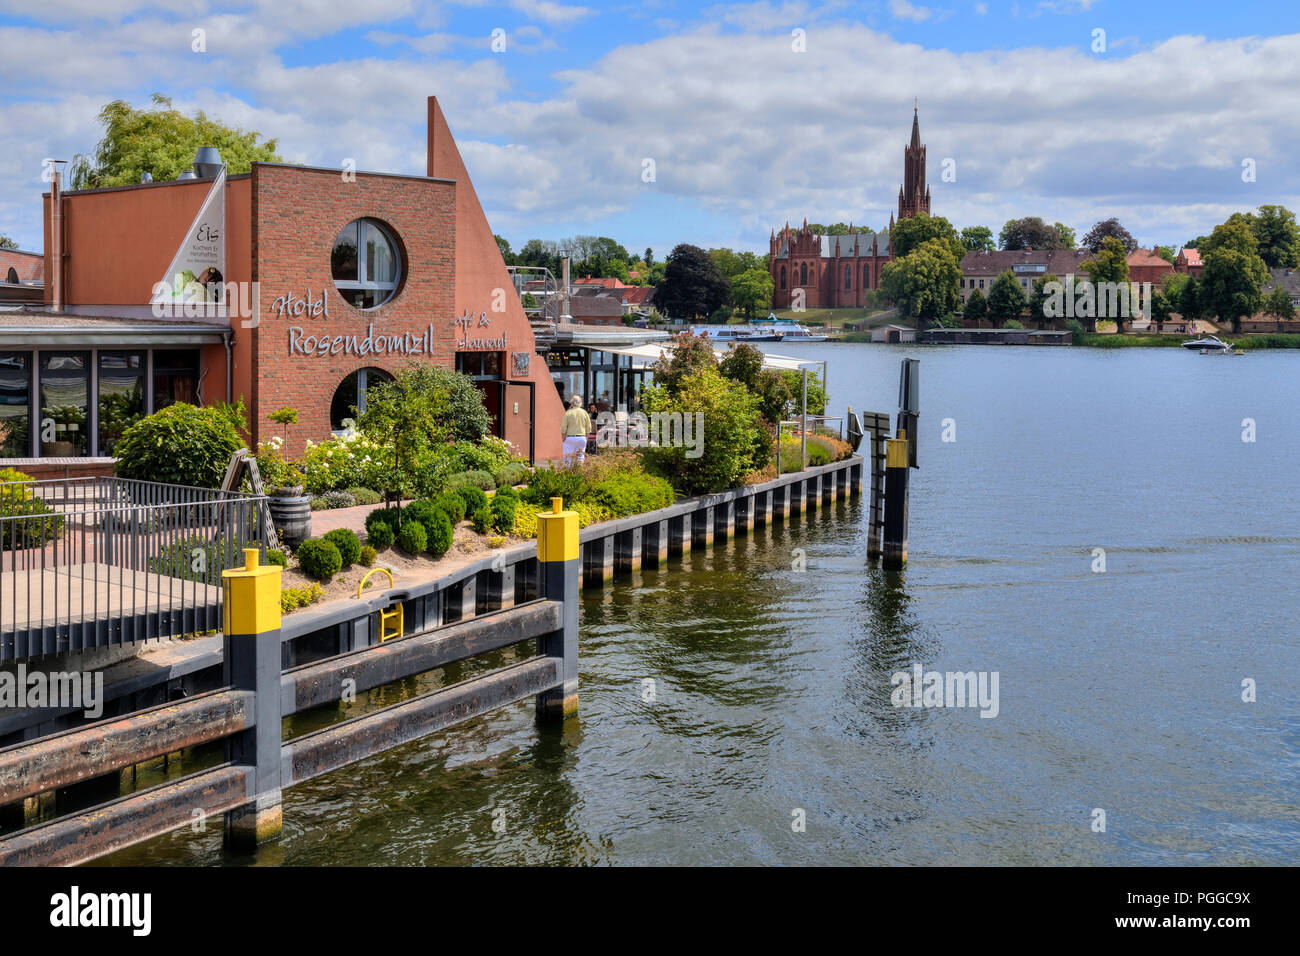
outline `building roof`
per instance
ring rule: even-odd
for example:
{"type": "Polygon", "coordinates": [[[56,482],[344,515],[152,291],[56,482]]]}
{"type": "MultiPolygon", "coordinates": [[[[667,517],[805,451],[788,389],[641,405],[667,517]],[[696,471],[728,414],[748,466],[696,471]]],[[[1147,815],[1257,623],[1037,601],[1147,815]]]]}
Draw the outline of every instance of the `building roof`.
{"type": "Polygon", "coordinates": [[[1090,258],[1091,254],[1086,250],[1031,250],[974,251],[966,253],[961,262],[961,272],[965,275],[997,276],[1008,270],[1037,275],[1053,274],[1059,276],[1079,273],[1083,262],[1090,258]]]}
{"type": "Polygon", "coordinates": [[[1172,268],[1172,263],[1160,256],[1153,250],[1139,248],[1127,255],[1127,262],[1129,266],[1149,267],[1151,266],[1172,268]]]}
{"type": "Polygon", "coordinates": [[[619,289],[630,287],[615,277],[583,277],[571,280],[571,285],[576,286],[597,286],[607,289],[619,289]]]}
{"type": "Polygon", "coordinates": [[[619,298],[606,295],[584,295],[572,297],[570,301],[570,313],[574,318],[585,317],[620,317],[622,313],[622,304],[619,298]]]}
{"type": "Polygon", "coordinates": [[[45,309],[21,308],[17,309],[0,309],[0,346],[48,344],[53,340],[67,342],[71,340],[80,345],[138,346],[143,345],[188,345],[221,343],[230,332],[229,325],[205,322],[194,319],[146,319],[107,315],[91,315],[68,313],[55,313],[45,309]]]}
{"type": "Polygon", "coordinates": [[[1180,250],[1179,257],[1183,257],[1187,266],[1199,266],[1203,264],[1197,248],[1185,247],[1180,250]]]}
{"type": "MultiPolygon", "coordinates": [[[[820,236],[820,257],[825,258],[861,256],[871,256],[873,241],[877,244],[875,255],[882,257],[889,255],[889,234],[886,229],[878,233],[867,231],[860,233],[831,236],[827,235],[820,236]],[[855,240],[857,240],[857,253],[853,252],[855,240]]],[[[782,234],[782,241],[776,253],[776,258],[789,258],[789,237],[782,234]]]]}
{"type": "Polygon", "coordinates": [[[656,290],[654,286],[641,286],[637,287],[629,287],[622,290],[622,300],[624,304],[636,306],[647,305],[652,301],[656,290]]]}
{"type": "Polygon", "coordinates": [[[1270,292],[1280,287],[1293,296],[1300,294],[1300,270],[1291,269],[1282,267],[1269,268],[1270,278],[1262,284],[1261,291],[1270,292]]]}

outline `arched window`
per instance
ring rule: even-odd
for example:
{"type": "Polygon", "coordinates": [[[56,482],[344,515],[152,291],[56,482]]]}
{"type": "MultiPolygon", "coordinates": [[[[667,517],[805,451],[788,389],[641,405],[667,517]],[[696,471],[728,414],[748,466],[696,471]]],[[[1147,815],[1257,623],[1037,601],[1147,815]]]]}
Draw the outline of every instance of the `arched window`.
{"type": "Polygon", "coordinates": [[[787,287],[787,274],[786,267],[782,264],[780,271],[780,289],[784,291],[787,287]]]}
{"type": "Polygon", "coordinates": [[[852,290],[852,270],[850,265],[846,265],[844,271],[844,286],[845,290],[852,290]]]}
{"type": "Polygon", "coordinates": [[[382,382],[394,380],[390,374],[379,368],[370,367],[360,369],[348,375],[337,387],[331,402],[331,426],[334,431],[342,431],[344,419],[354,419],[366,409],[366,393],[369,388],[382,382]]]}
{"type": "Polygon", "coordinates": [[[864,265],[863,270],[862,289],[871,289],[870,265],[864,265]]]}
{"type": "Polygon", "coordinates": [[[800,282],[801,286],[806,286],[808,283],[808,276],[807,263],[802,263],[800,267],[800,282]]]}
{"type": "Polygon", "coordinates": [[[15,268],[11,267],[8,270],[5,282],[13,284],[18,284],[20,280],[15,268]]]}

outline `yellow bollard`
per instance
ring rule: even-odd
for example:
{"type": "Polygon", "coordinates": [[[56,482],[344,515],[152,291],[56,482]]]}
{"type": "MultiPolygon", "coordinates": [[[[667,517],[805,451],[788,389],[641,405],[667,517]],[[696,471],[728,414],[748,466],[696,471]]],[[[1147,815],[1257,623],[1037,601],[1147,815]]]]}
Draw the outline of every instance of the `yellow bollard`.
{"type": "Polygon", "coordinates": [[[537,695],[537,718],[545,722],[562,722],[565,718],[576,714],[578,709],[578,587],[580,575],[578,514],[563,510],[562,498],[556,497],[552,500],[552,512],[538,514],[538,528],[539,596],[562,603],[562,625],[560,630],[538,639],[538,654],[559,658],[562,685],[537,695]]]}

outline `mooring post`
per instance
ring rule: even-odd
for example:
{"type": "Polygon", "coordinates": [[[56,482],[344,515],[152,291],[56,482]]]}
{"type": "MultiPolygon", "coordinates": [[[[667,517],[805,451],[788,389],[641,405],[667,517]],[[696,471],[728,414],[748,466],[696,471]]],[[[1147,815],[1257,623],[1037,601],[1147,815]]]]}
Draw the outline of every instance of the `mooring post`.
{"type": "Polygon", "coordinates": [[[882,567],[886,570],[900,570],[906,565],[907,558],[908,485],[910,464],[909,441],[906,437],[887,440],[883,548],[882,567]]]}
{"type": "Polygon", "coordinates": [[[248,767],[248,795],[250,802],[225,814],[224,838],[229,849],[246,850],[279,837],[282,827],[281,782],[281,729],[280,686],[281,664],[281,569],[278,565],[258,566],[259,548],[244,549],[245,568],[222,572],[225,599],[223,681],[233,689],[254,691],[254,727],[227,739],[227,761],[248,767]]]}
{"type": "Polygon", "coordinates": [[[562,722],[565,718],[576,714],[578,709],[578,602],[580,571],[578,514],[573,511],[564,511],[561,497],[552,500],[552,512],[538,514],[539,597],[562,603],[562,628],[538,638],[538,654],[558,658],[562,680],[561,686],[536,695],[537,720],[547,723],[562,722]]]}

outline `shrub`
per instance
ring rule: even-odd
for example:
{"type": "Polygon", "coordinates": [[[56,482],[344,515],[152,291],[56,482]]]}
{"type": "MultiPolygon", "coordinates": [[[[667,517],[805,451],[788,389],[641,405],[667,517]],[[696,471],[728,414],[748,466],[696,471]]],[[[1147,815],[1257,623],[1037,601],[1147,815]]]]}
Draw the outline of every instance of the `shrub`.
{"type": "Polygon", "coordinates": [[[382,507],[371,511],[366,517],[364,522],[367,534],[373,535],[376,524],[384,524],[395,532],[401,521],[401,510],[397,508],[382,507]]]}
{"type": "Polygon", "coordinates": [[[332,541],[324,539],[309,539],[300,545],[296,555],[301,569],[309,576],[326,582],[341,569],[343,561],[339,549],[332,541]]]}
{"type": "Polygon", "coordinates": [[[367,489],[379,487],[386,474],[383,458],[378,444],[364,435],[351,434],[332,438],[319,443],[308,441],[302,457],[297,463],[303,485],[309,494],[322,495],[328,491],[342,489],[353,490],[353,485],[367,489]]]}
{"type": "Polygon", "coordinates": [[[323,496],[313,496],[309,498],[309,506],[311,511],[317,511],[328,510],[329,506],[326,500],[323,496]]]}
{"type": "Polygon", "coordinates": [[[609,510],[612,515],[625,516],[646,512],[670,506],[675,498],[671,484],[664,479],[641,472],[628,471],[615,474],[593,486],[588,500],[609,510]]]}
{"type": "Polygon", "coordinates": [[[421,499],[411,503],[402,509],[401,516],[402,523],[409,521],[415,521],[425,526],[426,532],[437,510],[433,502],[427,499],[421,499]]]}
{"type": "Polygon", "coordinates": [[[218,487],[223,479],[232,454],[244,446],[239,432],[247,428],[242,405],[221,405],[200,408],[184,403],[175,403],[144,418],[125,429],[113,451],[117,459],[116,473],[123,478],[214,488],[218,487]]]}
{"type": "Polygon", "coordinates": [[[454,493],[461,497],[465,505],[465,515],[471,515],[481,507],[486,506],[488,501],[486,493],[478,487],[470,485],[463,485],[455,489],[454,493]]]}
{"type": "Polygon", "coordinates": [[[489,547],[496,549],[503,546],[506,540],[505,536],[492,536],[487,539],[489,547]]]}
{"type": "Polygon", "coordinates": [[[552,497],[562,497],[567,505],[581,500],[589,493],[589,486],[585,477],[580,471],[566,468],[540,469],[534,471],[529,484],[523,494],[523,500],[537,504],[549,504],[552,497]]]}
{"type": "Polygon", "coordinates": [[[287,557],[283,550],[275,549],[267,549],[267,559],[269,563],[277,565],[283,568],[287,568],[288,564],[287,557]]]}
{"type": "Polygon", "coordinates": [[[372,567],[375,563],[377,559],[377,552],[376,548],[368,544],[361,546],[359,557],[359,563],[366,567],[372,567]]]}
{"type": "Polygon", "coordinates": [[[569,509],[575,511],[578,516],[580,529],[592,524],[612,519],[613,515],[604,506],[595,504],[591,502],[578,502],[569,509]]]}
{"type": "Polygon", "coordinates": [[[354,507],[357,503],[356,499],[348,492],[344,491],[328,491],[323,496],[327,509],[334,509],[354,507]]]}
{"type": "Polygon", "coordinates": [[[758,398],[740,385],[724,378],[715,369],[705,368],[682,378],[675,393],[657,385],[648,387],[642,393],[647,412],[679,413],[697,423],[692,447],[675,446],[646,448],[643,453],[655,472],[670,480],[677,489],[689,495],[720,491],[736,485],[742,476],[755,468],[755,453],[759,444],[758,431],[764,428],[758,408],[758,398]]]}
{"type": "Polygon", "coordinates": [[[11,468],[0,469],[0,501],[12,499],[27,499],[32,497],[33,493],[32,489],[25,485],[12,485],[6,483],[19,482],[33,482],[31,476],[11,468]]]}
{"type": "Polygon", "coordinates": [[[1073,345],[1078,345],[1082,343],[1085,332],[1084,325],[1075,318],[1066,319],[1065,326],[1071,335],[1071,341],[1073,345]]]}
{"type": "Polygon", "coordinates": [[[376,522],[367,535],[368,542],[376,548],[386,548],[392,546],[395,540],[395,532],[392,525],[385,522],[376,522]]]}
{"type": "Polygon", "coordinates": [[[508,462],[498,469],[495,476],[498,487],[518,485],[524,483],[528,480],[531,469],[525,464],[518,462],[508,462]]]}
{"type": "Polygon", "coordinates": [[[442,495],[434,501],[434,507],[445,513],[453,526],[465,519],[467,508],[467,502],[459,493],[449,492],[442,495]]]}
{"type": "Polygon", "coordinates": [[[490,508],[492,516],[492,528],[499,532],[506,533],[510,532],[514,525],[516,510],[520,501],[518,494],[511,488],[499,489],[490,502],[490,508]]]}
{"type": "Polygon", "coordinates": [[[426,550],[428,537],[425,526],[417,521],[405,521],[396,535],[396,544],[402,550],[413,555],[418,555],[426,550]]]}
{"type": "Polygon", "coordinates": [[[440,557],[448,551],[452,545],[454,538],[454,529],[450,517],[444,512],[440,510],[435,512],[427,528],[427,534],[426,549],[430,555],[436,558],[440,557]]]}
{"type": "Polygon", "coordinates": [[[320,585],[313,582],[301,587],[289,587],[282,589],[280,600],[282,613],[287,613],[298,608],[307,606],[319,600],[325,596],[325,591],[320,585]]]}
{"type": "Polygon", "coordinates": [[[829,447],[810,436],[807,440],[807,454],[809,464],[813,466],[820,466],[828,464],[832,461],[832,452],[829,447]]]}
{"type": "Polygon", "coordinates": [[[64,527],[64,517],[38,497],[20,498],[12,497],[0,500],[0,516],[20,519],[5,522],[0,535],[0,550],[21,549],[40,546],[59,537],[64,527]]]}
{"type": "Polygon", "coordinates": [[[490,507],[486,504],[474,512],[471,519],[473,530],[480,535],[487,534],[492,527],[493,523],[493,513],[490,507]]]}
{"type": "Polygon", "coordinates": [[[339,551],[343,566],[349,566],[357,562],[360,556],[361,542],[355,532],[346,528],[340,528],[331,531],[324,535],[323,539],[333,543],[339,551]]]}
{"type": "Polygon", "coordinates": [[[496,483],[491,472],[484,470],[468,470],[450,476],[444,481],[443,486],[445,490],[451,491],[467,485],[486,491],[495,489],[496,483]]]}
{"type": "Polygon", "coordinates": [[[373,505],[381,503],[384,497],[379,493],[369,488],[361,486],[354,486],[346,489],[346,493],[352,496],[356,505],[373,505]]]}
{"type": "Polygon", "coordinates": [[[549,507],[525,502],[521,502],[516,510],[515,523],[512,530],[515,535],[524,538],[537,538],[538,516],[542,511],[550,511],[549,507]]]}

